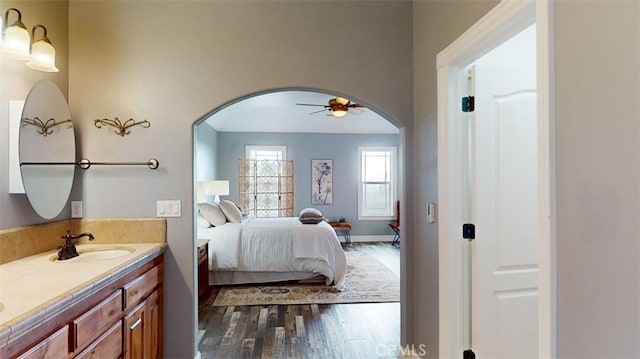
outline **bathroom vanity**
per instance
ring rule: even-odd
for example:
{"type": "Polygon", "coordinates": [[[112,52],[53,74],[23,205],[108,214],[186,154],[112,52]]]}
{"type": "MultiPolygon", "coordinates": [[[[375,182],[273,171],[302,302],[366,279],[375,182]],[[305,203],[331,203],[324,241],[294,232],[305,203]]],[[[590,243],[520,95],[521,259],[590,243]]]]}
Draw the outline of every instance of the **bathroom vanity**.
{"type": "MultiPolygon", "coordinates": [[[[166,249],[166,222],[152,219],[111,219],[69,220],[0,230],[0,358],[163,358],[163,255],[166,249]],[[82,243],[81,237],[87,236],[92,241],[95,234],[96,244],[82,243]],[[63,244],[60,260],[56,248],[63,244]]],[[[20,176],[26,197],[35,213],[47,221],[63,216],[64,209],[69,207],[69,198],[77,166],[87,170],[92,163],[87,160],[77,161],[74,127],[67,104],[61,89],[50,80],[41,80],[33,86],[27,97],[19,120],[18,157],[20,176]]],[[[149,168],[157,169],[159,161],[155,160],[149,168]]]]}
{"type": "Polygon", "coordinates": [[[66,261],[57,261],[57,251],[50,251],[0,265],[0,358],[162,358],[163,288],[163,254],[166,249],[165,243],[127,243],[123,244],[78,244],[79,256],[66,261]]]}

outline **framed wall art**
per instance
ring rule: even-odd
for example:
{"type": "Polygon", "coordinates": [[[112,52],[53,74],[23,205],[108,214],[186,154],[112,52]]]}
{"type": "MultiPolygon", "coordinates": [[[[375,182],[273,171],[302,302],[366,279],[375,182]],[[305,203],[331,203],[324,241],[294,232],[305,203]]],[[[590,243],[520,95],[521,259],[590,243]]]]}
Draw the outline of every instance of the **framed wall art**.
{"type": "Polygon", "coordinates": [[[333,167],[332,160],[328,159],[313,159],[311,163],[312,173],[312,205],[331,205],[333,202],[333,167]]]}

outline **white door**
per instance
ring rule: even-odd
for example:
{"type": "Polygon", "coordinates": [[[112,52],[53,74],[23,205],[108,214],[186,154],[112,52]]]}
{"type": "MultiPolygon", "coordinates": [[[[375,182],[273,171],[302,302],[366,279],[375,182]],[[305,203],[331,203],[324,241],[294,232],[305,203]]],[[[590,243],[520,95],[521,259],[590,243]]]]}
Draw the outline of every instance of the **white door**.
{"type": "Polygon", "coordinates": [[[538,245],[537,166],[536,77],[535,71],[499,67],[475,66],[472,70],[472,93],[475,97],[475,109],[471,118],[471,201],[472,220],[476,227],[476,239],[470,243],[471,261],[471,345],[478,358],[537,358],[538,344],[538,245]]]}

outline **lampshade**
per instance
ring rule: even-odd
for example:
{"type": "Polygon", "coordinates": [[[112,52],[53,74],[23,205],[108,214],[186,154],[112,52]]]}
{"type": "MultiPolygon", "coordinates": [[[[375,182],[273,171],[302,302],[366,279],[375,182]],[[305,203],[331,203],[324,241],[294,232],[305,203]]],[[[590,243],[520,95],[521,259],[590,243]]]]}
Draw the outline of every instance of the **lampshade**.
{"type": "Polygon", "coordinates": [[[31,46],[31,56],[29,60],[26,64],[29,67],[36,70],[47,72],[57,72],[59,71],[55,64],[55,50],[47,36],[47,29],[42,25],[35,25],[32,30],[32,36],[34,40],[33,44],[31,46]],[[43,36],[36,41],[35,38],[35,32],[36,28],[43,28],[43,36]]]}
{"type": "Polygon", "coordinates": [[[209,181],[205,183],[205,195],[214,195],[214,202],[219,202],[219,195],[229,195],[229,180],[215,180],[213,181],[209,181]]]}
{"type": "Polygon", "coordinates": [[[205,195],[229,195],[229,180],[215,180],[206,182],[205,187],[205,195]]]}
{"type": "Polygon", "coordinates": [[[205,186],[205,182],[201,181],[200,181],[196,183],[196,195],[197,199],[196,200],[197,202],[195,203],[201,203],[205,202],[204,196],[205,198],[205,192],[204,188],[205,186]]]}
{"type": "Polygon", "coordinates": [[[12,59],[24,61],[29,60],[30,56],[29,52],[30,42],[30,37],[25,25],[21,22],[21,15],[20,11],[14,8],[10,8],[5,12],[4,23],[5,28],[3,32],[4,37],[3,42],[2,54],[7,57],[12,59]],[[15,11],[19,18],[11,25],[8,24],[8,16],[10,11],[15,11]]]}

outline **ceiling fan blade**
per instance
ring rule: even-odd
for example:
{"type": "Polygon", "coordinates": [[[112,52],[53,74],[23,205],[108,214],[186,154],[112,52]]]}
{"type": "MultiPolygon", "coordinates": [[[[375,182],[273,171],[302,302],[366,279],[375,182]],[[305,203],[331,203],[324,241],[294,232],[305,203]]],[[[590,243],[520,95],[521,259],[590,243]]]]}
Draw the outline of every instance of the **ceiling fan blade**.
{"type": "Polygon", "coordinates": [[[314,106],[327,107],[326,105],[312,104],[300,103],[296,103],[296,105],[307,106],[314,106]]]}
{"type": "Polygon", "coordinates": [[[352,108],[362,108],[366,107],[362,105],[357,103],[353,103],[349,104],[349,107],[352,108]]]}
{"type": "Polygon", "coordinates": [[[327,109],[322,109],[324,110],[315,111],[308,114],[314,114],[322,112],[327,111],[327,109]]]}

